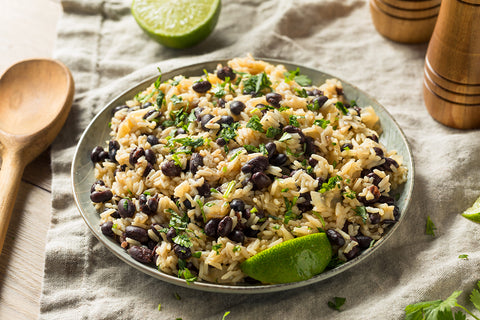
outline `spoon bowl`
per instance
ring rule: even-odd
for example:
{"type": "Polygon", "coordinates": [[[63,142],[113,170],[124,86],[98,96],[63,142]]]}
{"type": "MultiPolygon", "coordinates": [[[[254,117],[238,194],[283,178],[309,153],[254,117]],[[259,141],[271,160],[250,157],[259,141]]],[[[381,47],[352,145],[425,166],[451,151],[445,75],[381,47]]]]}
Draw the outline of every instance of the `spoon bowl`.
{"type": "Polygon", "coordinates": [[[19,185],[25,166],[47,148],[58,134],[66,120],[72,104],[74,89],[74,83],[69,69],[64,65],[56,60],[44,59],[33,59],[19,62],[8,69],[0,78],[0,154],[2,158],[2,165],[0,173],[0,224],[0,254],[4,241],[19,185]]]}

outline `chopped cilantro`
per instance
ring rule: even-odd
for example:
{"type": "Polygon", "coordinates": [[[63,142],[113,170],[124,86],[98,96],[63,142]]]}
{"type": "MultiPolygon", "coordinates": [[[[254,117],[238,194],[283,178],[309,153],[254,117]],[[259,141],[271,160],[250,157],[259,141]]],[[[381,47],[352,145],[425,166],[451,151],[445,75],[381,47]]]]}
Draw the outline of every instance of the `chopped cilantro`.
{"type": "Polygon", "coordinates": [[[428,235],[435,236],[435,230],[437,229],[435,225],[431,219],[430,216],[427,216],[426,224],[426,228],[425,233],[428,235]]]}
{"type": "Polygon", "coordinates": [[[157,69],[159,73],[159,75],[154,84],[155,88],[158,89],[161,83],[162,73],[161,69],[159,68],[161,67],[157,67],[157,69]]]}
{"type": "Polygon", "coordinates": [[[165,100],[164,101],[165,95],[162,91],[158,91],[158,94],[156,98],[156,103],[158,107],[160,107],[164,104],[165,100]]]}
{"type": "Polygon", "coordinates": [[[238,157],[238,155],[239,155],[244,151],[240,150],[236,152],[229,160],[229,162],[234,160],[234,159],[238,157]]]}
{"type": "Polygon", "coordinates": [[[260,118],[256,115],[255,115],[251,117],[246,126],[247,127],[259,132],[264,133],[265,131],[260,121],[260,118]]]}
{"type": "Polygon", "coordinates": [[[285,188],[281,189],[281,192],[288,192],[289,190],[289,188],[285,188]]]}
{"type": "Polygon", "coordinates": [[[308,95],[305,89],[303,87],[300,91],[300,89],[296,89],[295,87],[295,91],[298,96],[304,98],[308,98],[308,95]]]}
{"type": "Polygon", "coordinates": [[[288,132],[284,132],[284,133],[278,141],[281,142],[282,142],[292,139],[293,136],[289,133],[288,132]]]}
{"type": "Polygon", "coordinates": [[[183,234],[181,234],[176,236],[171,240],[175,243],[184,247],[190,248],[193,245],[190,239],[187,235],[183,234]]]}
{"type": "Polygon", "coordinates": [[[297,119],[298,119],[298,116],[294,115],[290,115],[289,118],[289,124],[296,127],[299,127],[300,125],[297,119]]]}
{"type": "Polygon", "coordinates": [[[340,176],[337,175],[330,178],[329,178],[328,182],[322,184],[321,189],[318,191],[321,193],[325,193],[325,192],[333,189],[342,179],[340,176]]]}
{"type": "Polygon", "coordinates": [[[225,312],[222,318],[222,320],[225,320],[226,318],[230,313],[230,311],[226,311],[228,312],[225,312]]]}
{"type": "Polygon", "coordinates": [[[177,300],[181,300],[181,298],[178,293],[175,292],[174,295],[177,300]]]}
{"type": "Polygon", "coordinates": [[[219,254],[219,250],[222,246],[221,242],[220,244],[217,244],[212,246],[212,250],[214,250],[218,256],[219,254]]]}
{"type": "Polygon", "coordinates": [[[161,311],[161,303],[157,305],[159,306],[157,307],[158,311],[161,311]]]}
{"type": "Polygon", "coordinates": [[[225,84],[224,83],[220,83],[215,86],[215,87],[211,89],[211,91],[214,95],[215,97],[220,98],[221,98],[226,95],[225,86],[225,84]]]}
{"type": "Polygon", "coordinates": [[[172,86],[177,86],[183,79],[183,77],[182,76],[178,76],[176,77],[175,77],[173,81],[171,83],[172,86]]]}
{"type": "Polygon", "coordinates": [[[347,298],[341,297],[334,297],[334,300],[332,301],[328,301],[328,306],[333,309],[339,311],[340,311],[340,307],[345,303],[346,299],[347,298]]]}
{"type": "Polygon", "coordinates": [[[468,260],[468,254],[462,254],[457,257],[460,259],[468,260]]]}
{"type": "Polygon", "coordinates": [[[322,129],[326,129],[326,128],[330,122],[329,120],[322,119],[318,119],[314,121],[314,125],[320,126],[322,129]]]}
{"type": "Polygon", "coordinates": [[[266,137],[269,138],[274,138],[283,131],[279,128],[271,127],[269,127],[266,132],[266,137]]]}
{"type": "Polygon", "coordinates": [[[174,105],[179,104],[183,102],[183,100],[182,96],[173,95],[170,99],[170,100],[174,105]]]}
{"type": "Polygon", "coordinates": [[[358,206],[353,210],[357,213],[355,214],[361,217],[364,224],[365,224],[368,218],[368,215],[365,206],[358,206]]]}
{"type": "Polygon", "coordinates": [[[235,247],[231,250],[234,252],[240,251],[241,249],[242,248],[238,245],[234,246],[235,247]]]}
{"type": "Polygon", "coordinates": [[[199,199],[197,199],[196,202],[198,205],[200,209],[201,213],[203,217],[204,222],[206,222],[207,219],[203,208],[204,206],[203,202],[199,199]]]}
{"type": "Polygon", "coordinates": [[[202,137],[195,139],[189,137],[185,137],[183,138],[171,139],[172,142],[175,142],[180,144],[184,146],[195,148],[202,146],[205,142],[203,138],[202,137]]]}
{"type": "Polygon", "coordinates": [[[243,81],[244,87],[244,93],[246,94],[250,94],[254,96],[256,96],[264,93],[268,90],[269,91],[271,91],[271,87],[270,87],[272,84],[267,75],[264,71],[263,73],[256,75],[252,75],[243,81]]]}
{"type": "Polygon", "coordinates": [[[182,259],[179,259],[178,262],[179,267],[178,276],[180,278],[182,278],[186,280],[187,284],[190,284],[197,280],[197,277],[192,274],[190,270],[186,267],[186,261],[182,259]]]}
{"type": "Polygon", "coordinates": [[[312,81],[308,77],[304,75],[300,75],[300,70],[297,66],[297,69],[293,71],[285,72],[284,74],[285,78],[285,82],[288,83],[293,80],[299,84],[300,86],[305,87],[311,85],[312,81]]]}
{"type": "Polygon", "coordinates": [[[236,181],[230,181],[223,196],[224,199],[227,199],[230,195],[231,194],[236,183],[234,182],[236,181]]]}
{"type": "Polygon", "coordinates": [[[196,258],[200,258],[202,254],[202,253],[201,251],[197,251],[193,253],[192,252],[192,257],[196,258]]]}
{"type": "Polygon", "coordinates": [[[295,218],[294,214],[293,213],[293,207],[296,203],[298,199],[298,197],[296,196],[291,200],[293,201],[289,201],[285,196],[284,198],[286,209],[284,216],[284,223],[287,224],[291,219],[295,218]]]}
{"type": "Polygon", "coordinates": [[[343,196],[347,198],[354,199],[356,198],[356,192],[352,190],[348,192],[344,192],[343,195],[343,196]]]}
{"type": "Polygon", "coordinates": [[[233,139],[237,136],[237,129],[240,127],[240,123],[239,122],[235,122],[230,125],[224,123],[221,125],[222,127],[218,135],[219,138],[222,138],[226,141],[227,145],[229,141],[233,139]]]}
{"type": "Polygon", "coordinates": [[[343,104],[342,102],[338,101],[335,105],[337,109],[341,111],[344,115],[347,115],[348,114],[348,110],[347,109],[343,104]]]}

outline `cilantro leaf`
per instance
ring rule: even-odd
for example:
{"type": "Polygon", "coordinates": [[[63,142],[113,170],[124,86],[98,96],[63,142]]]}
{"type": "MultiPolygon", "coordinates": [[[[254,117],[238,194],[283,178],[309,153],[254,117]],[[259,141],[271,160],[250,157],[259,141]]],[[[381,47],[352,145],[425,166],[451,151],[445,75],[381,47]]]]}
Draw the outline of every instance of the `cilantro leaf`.
{"type": "Polygon", "coordinates": [[[225,312],[222,318],[222,320],[225,320],[226,318],[230,313],[230,311],[226,311],[228,312],[225,312]]]}
{"type": "Polygon", "coordinates": [[[279,134],[283,131],[282,130],[278,128],[273,127],[269,127],[266,132],[266,137],[269,138],[274,138],[279,134]]]}
{"type": "Polygon", "coordinates": [[[259,132],[264,133],[265,131],[260,121],[260,118],[256,115],[255,115],[251,117],[246,126],[247,127],[259,132]]]}
{"type": "Polygon", "coordinates": [[[367,223],[366,222],[368,218],[368,214],[367,214],[365,206],[358,206],[353,210],[357,213],[355,214],[359,216],[362,218],[363,223],[367,223]]]}
{"type": "Polygon", "coordinates": [[[330,178],[329,178],[328,182],[322,184],[321,189],[318,191],[321,193],[325,193],[325,192],[333,189],[342,179],[340,176],[337,175],[330,178]]]}
{"type": "Polygon", "coordinates": [[[237,135],[237,130],[240,126],[240,124],[239,122],[235,122],[230,125],[224,123],[222,124],[222,128],[219,133],[218,137],[222,138],[228,143],[230,139],[231,140],[235,138],[237,135]]]}
{"type": "Polygon", "coordinates": [[[284,214],[284,224],[288,224],[288,222],[292,219],[296,218],[296,217],[293,213],[293,207],[296,203],[298,199],[298,196],[294,196],[291,202],[285,196],[284,198],[286,209],[285,213],[284,214]]]}
{"type": "Polygon", "coordinates": [[[435,225],[431,219],[430,216],[427,216],[426,225],[425,233],[428,235],[436,236],[435,235],[435,230],[437,229],[435,225]]]}
{"type": "Polygon", "coordinates": [[[289,71],[284,73],[286,83],[293,81],[297,82],[299,85],[303,87],[310,86],[312,82],[310,78],[307,77],[309,76],[304,75],[300,75],[300,70],[298,67],[293,71],[289,71]]]}
{"type": "Polygon", "coordinates": [[[320,126],[322,129],[326,129],[326,128],[330,122],[329,120],[322,119],[318,119],[314,121],[314,125],[320,126]]]}
{"type": "Polygon", "coordinates": [[[190,239],[187,235],[183,234],[181,234],[176,236],[171,240],[175,243],[181,246],[189,248],[193,246],[193,245],[190,239]]]}
{"type": "Polygon", "coordinates": [[[295,87],[295,91],[298,96],[304,98],[308,98],[308,95],[305,89],[303,87],[300,91],[300,89],[296,89],[295,87]]]}
{"type": "Polygon", "coordinates": [[[289,118],[289,124],[296,127],[299,127],[300,125],[297,119],[298,119],[298,116],[294,115],[290,115],[289,118]]]}
{"type": "Polygon", "coordinates": [[[345,303],[346,299],[347,298],[341,297],[334,297],[334,300],[332,301],[328,301],[328,303],[327,303],[329,307],[335,310],[340,311],[340,307],[345,303]]]}
{"type": "Polygon", "coordinates": [[[343,103],[338,101],[335,105],[337,109],[341,111],[344,115],[347,115],[348,114],[348,110],[347,109],[343,104],[343,103]]]}
{"type": "Polygon", "coordinates": [[[244,94],[251,94],[252,96],[256,96],[260,94],[264,93],[267,91],[271,91],[271,87],[270,87],[272,84],[267,75],[264,71],[263,73],[256,75],[252,75],[245,80],[243,80],[244,88],[244,94]]]}
{"type": "MultiPolygon", "coordinates": [[[[479,290],[475,289],[474,289],[471,294],[470,297],[470,301],[472,302],[476,309],[480,311],[480,294],[479,290]]],[[[480,281],[477,282],[477,286],[480,290],[480,281]]]]}

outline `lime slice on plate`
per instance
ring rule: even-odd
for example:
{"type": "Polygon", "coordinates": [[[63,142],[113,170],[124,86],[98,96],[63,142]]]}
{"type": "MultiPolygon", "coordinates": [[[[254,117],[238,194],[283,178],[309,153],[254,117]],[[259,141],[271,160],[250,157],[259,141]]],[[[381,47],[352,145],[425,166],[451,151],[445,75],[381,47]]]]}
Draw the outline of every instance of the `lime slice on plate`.
{"type": "Polygon", "coordinates": [[[221,0],[133,0],[131,11],[135,19],[141,28],[150,36],[163,45],[174,48],[185,48],[190,47],[205,39],[213,30],[218,20],[220,12],[221,4],[221,0]]]}
{"type": "Polygon", "coordinates": [[[329,241],[325,233],[317,233],[292,239],[291,239],[260,252],[246,260],[241,265],[242,271],[250,277],[265,283],[284,283],[302,281],[310,278],[324,270],[332,258],[332,249],[329,241]]]}
{"type": "Polygon", "coordinates": [[[462,214],[464,217],[475,222],[480,223],[480,196],[471,207],[465,210],[462,214]]]}

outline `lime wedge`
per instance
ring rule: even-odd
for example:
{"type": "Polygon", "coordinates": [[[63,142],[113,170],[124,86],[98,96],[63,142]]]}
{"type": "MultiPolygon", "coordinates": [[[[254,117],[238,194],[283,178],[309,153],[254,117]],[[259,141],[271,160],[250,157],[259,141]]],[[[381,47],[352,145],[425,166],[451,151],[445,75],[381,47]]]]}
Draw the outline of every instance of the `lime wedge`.
{"type": "Polygon", "coordinates": [[[465,210],[462,214],[464,217],[475,222],[480,223],[480,196],[471,207],[465,210]]]}
{"type": "Polygon", "coordinates": [[[218,20],[221,7],[221,0],[133,0],[131,10],[132,14],[139,25],[147,34],[160,43],[166,46],[174,48],[186,48],[192,46],[205,39],[213,30],[218,20]]]}
{"type": "Polygon", "coordinates": [[[325,233],[317,233],[292,239],[276,245],[257,254],[244,261],[241,265],[242,271],[250,277],[265,283],[284,283],[302,281],[310,278],[324,270],[330,261],[332,256],[332,249],[329,241],[325,233]]]}

